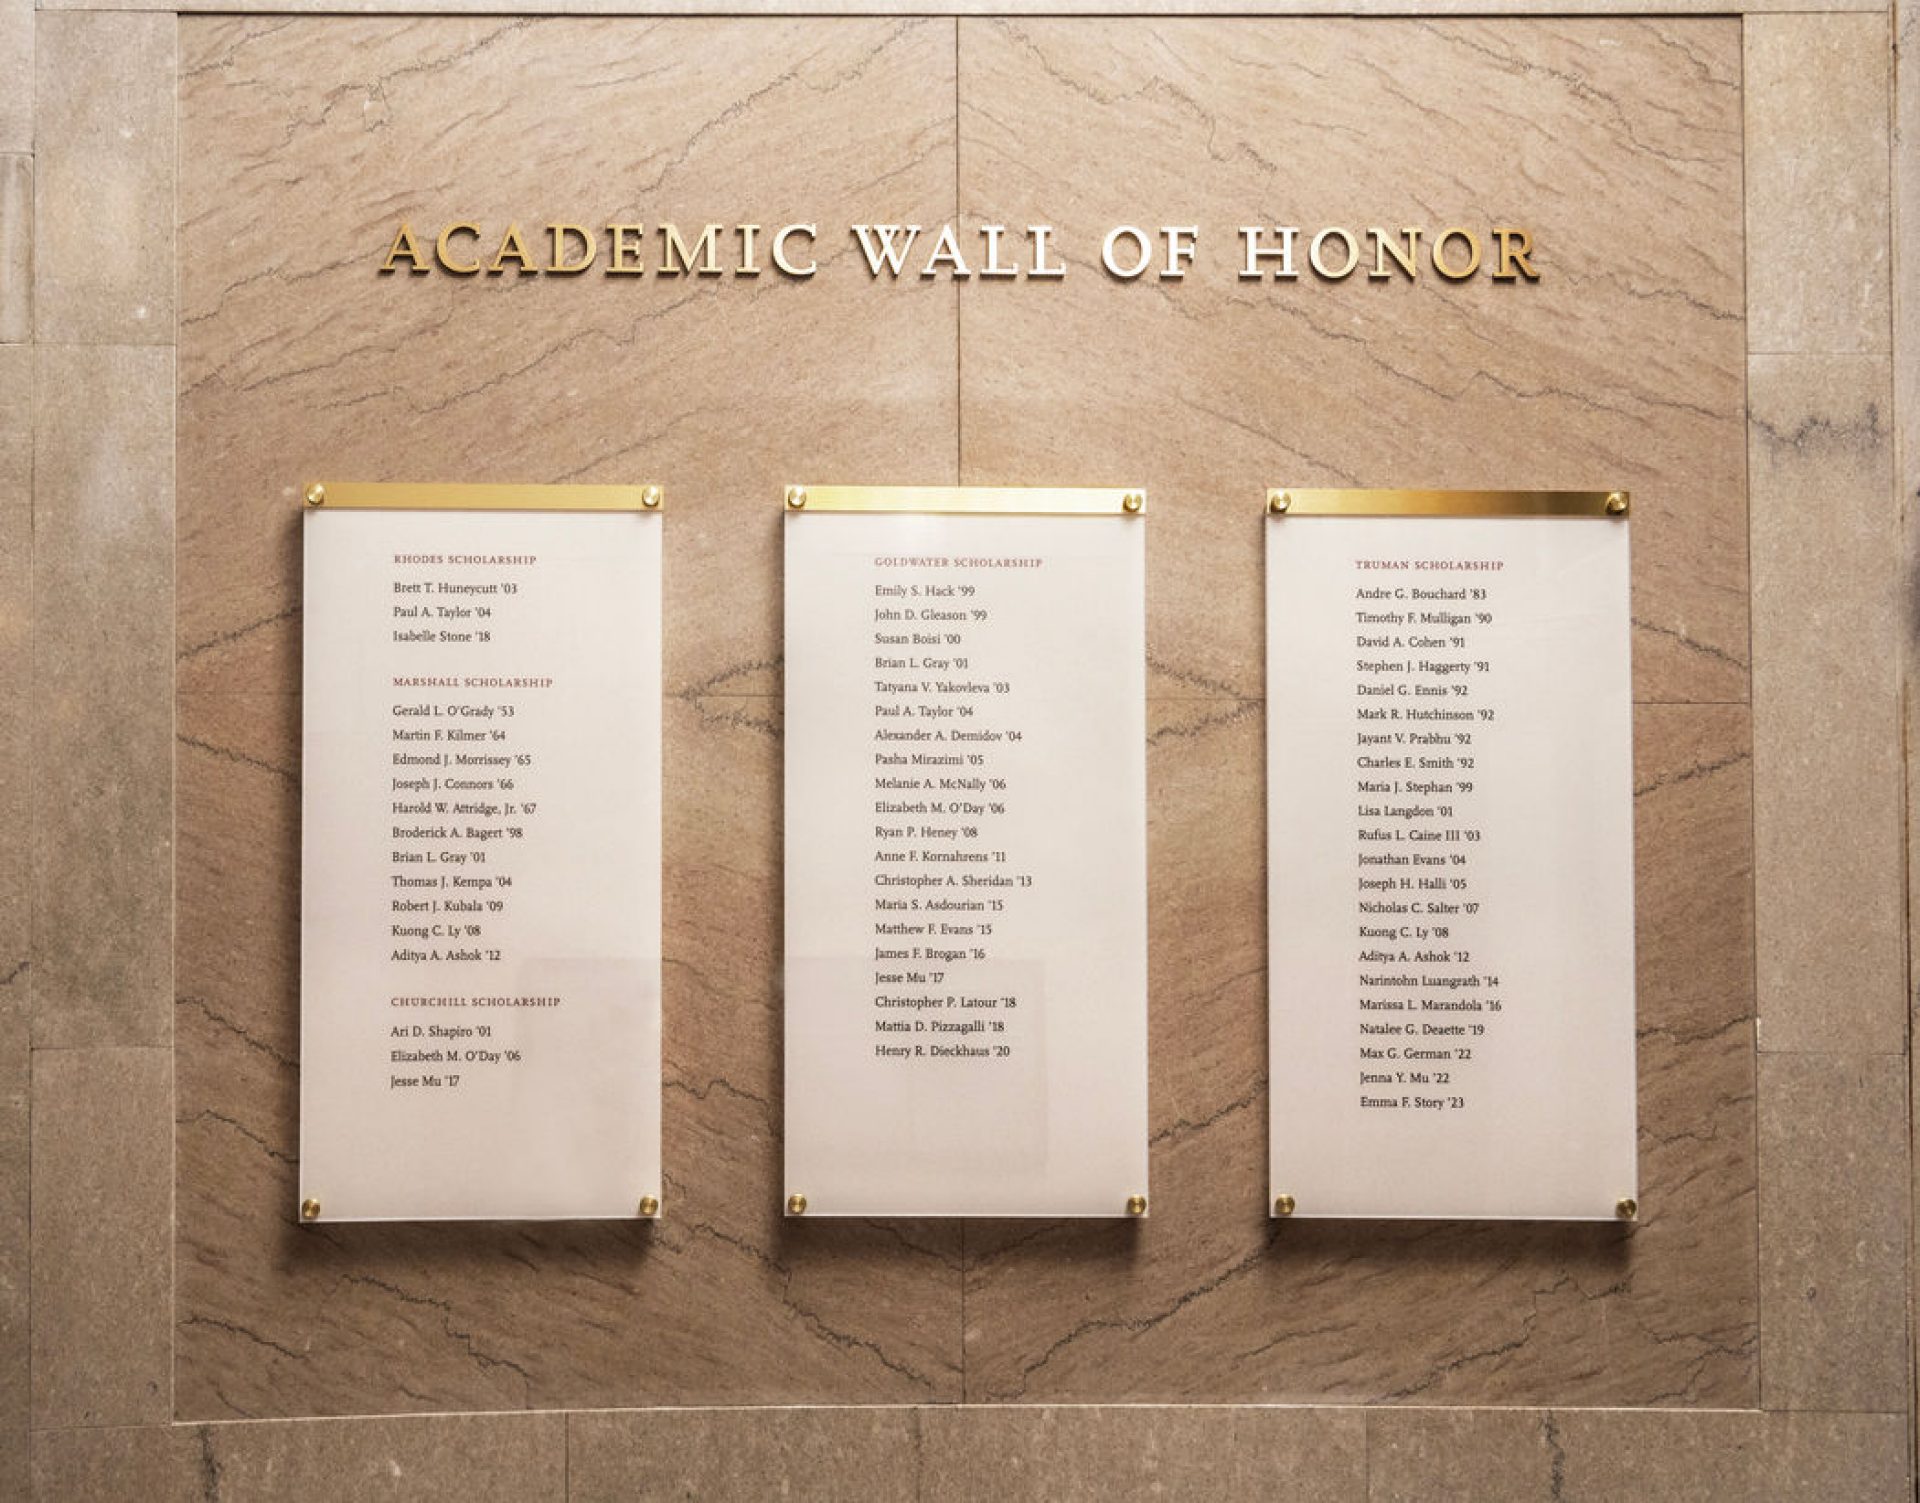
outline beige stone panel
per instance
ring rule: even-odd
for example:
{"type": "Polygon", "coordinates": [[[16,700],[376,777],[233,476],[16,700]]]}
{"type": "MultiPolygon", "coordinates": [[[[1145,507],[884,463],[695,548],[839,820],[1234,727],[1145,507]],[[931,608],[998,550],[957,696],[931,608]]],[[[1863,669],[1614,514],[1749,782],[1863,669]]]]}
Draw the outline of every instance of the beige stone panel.
{"type": "Polygon", "coordinates": [[[1906,1060],[1899,1055],[1760,1055],[1759,1069],[1761,1393],[1766,1408],[1889,1412],[1907,1405],[1906,1274],[1910,1183],[1906,1060]]]}
{"type": "Polygon", "coordinates": [[[1259,719],[1221,702],[1217,722],[1156,740],[1149,761],[1152,1000],[1152,1217],[1125,1225],[969,1223],[966,1242],[967,1399],[985,1402],[1348,1402],[1746,1405],[1756,1398],[1756,1287],[1748,835],[1748,716],[1744,706],[1641,706],[1636,734],[1641,1224],[1271,1223],[1265,1213],[1264,983],[1259,719]]]}
{"type": "Polygon", "coordinates": [[[1600,1410],[1375,1410],[1368,1414],[1370,1496],[1376,1503],[1466,1497],[1487,1503],[1545,1498],[1576,1500],[1749,1500],[1753,1503],[1806,1503],[1835,1498],[1882,1500],[1910,1497],[1905,1423],[1899,1414],[1765,1414],[1735,1411],[1679,1412],[1600,1410]]]}
{"type": "MultiPolygon", "coordinates": [[[[1897,0],[1894,9],[1897,65],[1893,147],[1894,273],[1894,385],[1897,487],[1901,500],[1906,577],[1910,579],[1920,554],[1920,435],[1920,0],[1897,0]]],[[[1920,920],[1920,827],[1909,817],[1907,870],[1909,958],[1908,993],[1920,1009],[1920,957],[1910,942],[1920,920]]],[[[1910,692],[1907,697],[1906,746],[1920,745],[1920,704],[1910,692]]],[[[1911,1048],[1915,1017],[1910,1013],[1907,1037],[1912,1066],[1911,1101],[1920,1092],[1920,1059],[1911,1048]]],[[[1920,1363],[1920,1307],[1910,1300],[1912,1319],[1908,1350],[1920,1363]]],[[[1908,812],[1920,797],[1920,768],[1908,762],[1908,812]]],[[[1914,1205],[1920,1210],[1920,1162],[1913,1167],[1914,1205]]],[[[1910,606],[1904,626],[1910,643],[1915,626],[1910,606]]],[[[1920,1223],[1910,1233],[1920,1237],[1920,1223]]]]}
{"type": "MultiPolygon", "coordinates": [[[[28,1459],[26,1440],[30,1405],[29,1307],[30,1101],[29,1002],[25,961],[18,953],[0,953],[0,1207],[7,1208],[0,1215],[0,1499],[25,1494],[28,1459]]],[[[0,512],[0,550],[4,550],[5,514],[0,512]]]]}
{"type": "Polygon", "coordinates": [[[1632,1403],[1750,1405],[1757,1385],[1756,1270],[1753,1231],[1757,1207],[1755,1150],[1752,783],[1751,716],[1745,705],[1637,708],[1635,788],[1635,935],[1639,1054],[1639,1217],[1629,1283],[1648,1338],[1665,1345],[1664,1331],[1687,1331],[1670,1383],[1633,1396],[1632,1403]],[[1657,1239],[1662,1257],[1687,1270],[1718,1268],[1729,1286],[1721,1298],[1691,1314],[1691,1275],[1671,1282],[1638,1264],[1657,1239]],[[1715,1372],[1735,1381],[1704,1386],[1715,1372]]]}
{"type": "MultiPolygon", "coordinates": [[[[1885,12],[1888,0],[1646,0],[1255,0],[1007,0],[862,0],[861,14],[964,15],[1327,16],[1369,15],[1424,18],[1437,15],[1716,15],[1809,10],[1885,12]]],[[[312,12],[328,10],[333,0],[150,0],[64,0],[49,0],[48,9],[177,9],[183,12],[312,12]]],[[[715,12],[714,0],[533,0],[522,8],[529,14],[694,16],[715,12]]],[[[725,6],[725,13],[747,15],[844,14],[843,0],[735,0],[725,6]]],[[[377,0],[368,13],[456,14],[484,12],[496,0],[377,0]]]]}
{"type": "Polygon", "coordinates": [[[173,1503],[187,1496],[176,1473],[179,1444],[175,1432],[163,1424],[134,1428],[93,1428],[36,1432],[31,1443],[32,1497],[39,1503],[96,1503],[110,1499],[142,1499],[149,1503],[173,1503]]]}
{"type": "Polygon", "coordinates": [[[1832,1499],[1889,1500],[1908,1496],[1906,1438],[1901,1415],[1679,1412],[1397,1409],[1367,1414],[1369,1495],[1374,1503],[1403,1503],[1439,1498],[1473,1498],[1479,1503],[1524,1503],[1539,1498],[1689,1503],[1704,1499],[1781,1503],[1832,1499]]]}
{"type": "Polygon", "coordinates": [[[35,15],[34,0],[0,0],[0,152],[30,152],[33,144],[33,46],[35,15]]]}
{"type": "MultiPolygon", "coordinates": [[[[26,1425],[29,1407],[28,1288],[28,1221],[30,1166],[30,859],[26,840],[0,839],[0,1209],[0,1319],[0,1498],[25,1494],[27,1475],[26,1425]]],[[[28,827],[31,655],[29,616],[31,593],[31,351],[18,347],[0,349],[0,829],[16,833],[28,827]]]]}
{"type": "Polygon", "coordinates": [[[1892,60],[1888,15],[1882,13],[1853,15],[1807,14],[1755,17],[1745,22],[1749,344],[1755,353],[1887,351],[1890,339],[1889,85],[1892,60]]]}
{"type": "Polygon", "coordinates": [[[160,348],[36,347],[35,478],[33,565],[33,789],[34,1043],[38,1047],[92,1044],[162,1044],[168,1040],[171,932],[171,652],[173,549],[173,354],[160,348]]]}
{"type": "Polygon", "coordinates": [[[32,1082],[31,1282],[32,1424],[39,1428],[163,1423],[171,1414],[171,1346],[168,1326],[172,1273],[168,1235],[174,1183],[169,1114],[172,1063],[164,1048],[36,1049],[32,1082]]]}
{"type": "Polygon", "coordinates": [[[710,1409],[582,1413],[569,1416],[568,1480],[571,1503],[619,1503],[638,1498],[724,1498],[777,1497],[797,1503],[858,1498],[873,1503],[913,1503],[922,1496],[920,1455],[925,1417],[947,1411],[898,1407],[856,1408],[710,1409]]]}
{"type": "Polygon", "coordinates": [[[1906,633],[1900,518],[1893,491],[1889,363],[1882,356],[1769,355],[1751,362],[1751,436],[1755,665],[1755,775],[1760,1043],[1763,1050],[1904,1050],[1906,1033],[1904,916],[1905,806],[1900,645],[1906,633]]]}
{"type": "Polygon", "coordinates": [[[535,1503],[567,1497],[566,1415],[544,1414],[219,1424],[158,1428],[43,1432],[35,1437],[33,1456],[35,1497],[46,1503],[92,1503],[99,1499],[146,1498],[158,1503],[197,1503],[209,1499],[297,1498],[392,1499],[415,1503],[535,1503]]]}
{"type": "Polygon", "coordinates": [[[174,1481],[178,1498],[329,1498],[439,1503],[560,1503],[567,1497],[566,1415],[486,1415],[193,1426],[175,1430],[174,1481]]]}
{"type": "MultiPolygon", "coordinates": [[[[1894,465],[1902,534],[1903,581],[1911,581],[1920,552],[1920,452],[1920,373],[1914,368],[1920,347],[1920,295],[1914,290],[1920,274],[1920,122],[1920,4],[1914,0],[1892,0],[1894,66],[1891,159],[1893,345],[1894,465]]],[[[1910,1101],[1920,1089],[1920,1058],[1911,1058],[1913,1027],[1920,1018],[1920,957],[1914,953],[1910,938],[1920,920],[1920,832],[1908,818],[1906,868],[1909,1005],[1907,1043],[1910,1060],[1910,1101]]],[[[1912,1381],[1920,1385],[1920,1308],[1910,1299],[1909,1355],[1915,1364],[1912,1381]]],[[[1905,746],[1912,746],[1920,732],[1920,708],[1909,691],[1905,700],[1905,746]]],[[[1910,1187],[1916,1217],[1909,1234],[1920,1238],[1920,1164],[1910,1157],[1910,1187]]],[[[1902,621],[1906,646],[1902,685],[1908,684],[1916,619],[1910,604],[1902,621]]],[[[1906,770],[1907,810],[1920,795],[1920,771],[1909,761],[1906,770]]],[[[1920,1435],[1909,1413],[1910,1439],[1920,1453],[1920,1435]]]]}
{"type": "Polygon", "coordinates": [[[922,1410],[921,1497],[932,1503],[994,1497],[1016,1503],[1085,1503],[1154,1498],[1285,1498],[1303,1503],[1362,1503],[1366,1493],[1364,1416],[1357,1410],[1209,1406],[1064,1408],[970,1405],[922,1410]]]}
{"type": "MultiPolygon", "coordinates": [[[[249,1394],[257,1370],[272,1382],[298,1382],[313,1347],[326,1353],[326,1333],[309,1330],[312,1315],[340,1298],[311,1271],[322,1229],[294,1226],[298,1195],[299,919],[299,699],[289,695],[215,696],[183,693],[177,704],[175,805],[178,824],[175,1036],[176,1291],[177,1412],[184,1416],[226,1418],[345,1410],[345,1397],[331,1406],[306,1399],[277,1407],[256,1403],[249,1394]],[[286,1311],[284,1332],[258,1314],[275,1297],[310,1307],[286,1311]],[[222,1297],[230,1281],[240,1293],[222,1297]]],[[[408,1327],[387,1326],[374,1340],[412,1345],[428,1340],[408,1327]]],[[[388,1360],[389,1382],[422,1383],[388,1360]]],[[[507,1393],[483,1389],[497,1407],[508,1407],[507,1393]]]]}
{"type": "Polygon", "coordinates": [[[33,158],[25,154],[0,154],[0,345],[26,344],[32,337],[32,314],[33,158]]]}
{"type": "MultiPolygon", "coordinates": [[[[845,226],[882,213],[938,221],[954,205],[953,24],[878,20],[620,22],[336,19],[298,22],[210,19],[187,22],[182,83],[181,686],[196,689],[293,687],[298,667],[298,488],[309,479],[657,482],[666,487],[667,684],[723,692],[778,665],[780,488],[792,481],[951,482],[956,468],[954,289],[933,283],[874,288],[845,226]],[[713,220],[760,223],[760,264],[778,225],[818,224],[815,277],[607,277],[606,223],[647,224],[646,265],[660,261],[660,223],[691,233],[713,220]],[[599,262],[582,277],[379,274],[402,219],[431,241],[438,226],[470,219],[494,242],[515,221],[544,255],[546,222],[560,217],[599,227],[599,262]]],[[[740,240],[729,230],[723,264],[735,264],[740,240]]]]}
{"type": "Polygon", "coordinates": [[[177,23],[171,15],[104,12],[42,15],[35,32],[35,332],[41,343],[173,344],[174,336],[175,85],[177,23]]]}
{"type": "Polygon", "coordinates": [[[1910,1462],[1908,1416],[1899,1414],[1776,1413],[1765,1416],[1762,1432],[1761,1483],[1767,1503],[1826,1503],[1841,1497],[1868,1503],[1889,1503],[1914,1497],[1910,1462]]]}
{"type": "MultiPolygon", "coordinates": [[[[1207,698],[1155,663],[1148,674],[1148,947],[1151,1200],[1154,1216],[1190,1217],[1194,1208],[1164,1198],[1157,1154],[1230,1123],[1251,1129],[1266,1109],[1265,944],[1264,700],[1207,698]]],[[[1232,1183],[1245,1187],[1237,1211],[1264,1203],[1264,1151],[1236,1166],[1232,1183]]]]}
{"type": "Polygon", "coordinates": [[[1424,1503],[1436,1499],[1474,1499],[1478,1503],[1531,1503],[1540,1498],[1564,1496],[1565,1450],[1556,1414],[1526,1409],[1443,1409],[1405,1407],[1372,1409],[1366,1412],[1368,1503],[1424,1503]]]}
{"type": "Polygon", "coordinates": [[[1895,395],[1900,457],[1901,493],[1910,503],[1920,496],[1920,289],[1920,210],[1920,0],[1897,0],[1894,11],[1896,72],[1892,154],[1892,197],[1893,207],[1895,395]]]}
{"type": "Polygon", "coordinates": [[[1641,1039],[1658,1035],[1680,1043],[1715,1032],[1735,1033],[1750,1050],[1754,1006],[1753,791],[1752,715],[1744,705],[1684,707],[1639,706],[1635,782],[1636,871],[1635,875],[1636,953],[1641,1039]]]}
{"type": "Polygon", "coordinates": [[[30,349],[0,345],[0,510],[30,507],[33,470],[33,355],[30,349]]]}
{"type": "MultiPolygon", "coordinates": [[[[0,827],[14,833],[29,829],[31,802],[30,782],[32,642],[30,627],[32,594],[32,350],[22,347],[0,348],[0,827]]],[[[31,858],[29,842],[16,836],[0,843],[0,975],[27,958],[30,950],[31,858]]],[[[23,1003],[28,991],[23,977],[20,992],[23,1003]]]]}
{"type": "Polygon", "coordinates": [[[788,1223],[780,1211],[778,739],[767,707],[747,697],[673,695],[666,711],[665,1213],[659,1223],[297,1225],[298,707],[293,697],[186,693],[180,706],[178,1410],[192,1418],[461,1409],[711,1403],[948,1401],[960,1397],[959,1230],[935,1223],[788,1223]]]}
{"type": "Polygon", "coordinates": [[[1362,21],[1102,22],[1035,20],[960,24],[962,207],[968,226],[1053,224],[1064,280],[969,284],[962,290],[963,480],[972,483],[1082,479],[1145,485],[1151,494],[1149,652],[1156,666],[1193,686],[1257,696],[1262,656],[1260,504],[1264,485],[1631,488],[1634,492],[1635,695],[1642,700],[1744,700],[1748,689],[1738,32],[1731,22],[1580,21],[1376,23],[1362,21]],[[1240,225],[1348,226],[1525,226],[1534,238],[1538,283],[1401,276],[1322,282],[1305,271],[1308,242],[1297,244],[1297,282],[1243,281],[1240,225]],[[1103,236],[1117,224],[1198,226],[1198,256],[1183,281],[1116,281],[1099,264],[1103,236]]]}
{"type": "Polygon", "coordinates": [[[1763,1500],[1772,1498],[1761,1469],[1763,1418],[1751,1412],[1716,1411],[1684,1413],[1600,1411],[1563,1411],[1547,1416],[1559,1451],[1556,1496],[1593,1503],[1629,1498],[1639,1503],[1698,1503],[1702,1499],[1763,1500]]]}

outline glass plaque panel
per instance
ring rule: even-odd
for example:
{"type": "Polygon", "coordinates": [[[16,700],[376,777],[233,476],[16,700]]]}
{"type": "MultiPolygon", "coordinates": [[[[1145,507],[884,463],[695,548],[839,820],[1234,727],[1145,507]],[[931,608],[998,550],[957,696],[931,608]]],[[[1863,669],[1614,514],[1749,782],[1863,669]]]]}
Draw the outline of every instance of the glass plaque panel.
{"type": "Polygon", "coordinates": [[[1276,1216],[1605,1219],[1636,1214],[1632,756],[1627,498],[1622,493],[1294,492],[1269,493],[1267,534],[1269,899],[1270,1187],[1276,1216]]]}
{"type": "Polygon", "coordinates": [[[1147,1211],[1144,498],[1136,491],[796,489],[788,493],[786,531],[786,853],[785,1144],[789,1215],[1142,1216],[1147,1211]]]}
{"type": "Polygon", "coordinates": [[[302,958],[301,1215],[306,1220],[586,1218],[658,1214],[660,1189],[660,517],[654,488],[325,486],[310,491],[305,530],[302,958]]]}

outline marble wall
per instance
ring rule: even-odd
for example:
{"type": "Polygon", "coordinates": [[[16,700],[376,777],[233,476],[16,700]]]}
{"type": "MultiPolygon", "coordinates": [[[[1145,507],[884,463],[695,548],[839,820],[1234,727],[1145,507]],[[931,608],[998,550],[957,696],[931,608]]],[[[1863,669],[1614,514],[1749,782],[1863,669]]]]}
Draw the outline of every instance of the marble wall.
{"type": "Polygon", "coordinates": [[[1564,18],[402,17],[31,10],[0,0],[0,96],[18,35],[36,87],[25,134],[0,116],[0,342],[0,580],[0,800],[32,835],[0,858],[0,1194],[31,1185],[32,1215],[0,1222],[0,1493],[246,1495],[318,1479],[508,1497],[793,1490],[803,1496],[1235,1494],[1287,1483],[1307,1496],[1796,1496],[1799,1489],[1905,1496],[1911,1430],[1901,542],[1888,106],[1896,88],[1887,12],[1564,18]],[[1602,486],[1633,488],[1642,1194],[1638,1227],[1272,1225],[1266,1218],[1259,498],[1267,483],[1602,486]],[[779,1214],[779,492],[789,480],[1142,483],[1154,496],[1149,547],[1152,1219],[1142,1225],[789,1223],[779,1214]],[[656,1225],[297,1227],[298,487],[320,477],[656,481],[667,487],[666,1216],[656,1225]],[[818,221],[821,273],[811,280],[380,277],[393,224],[466,218],[818,221]],[[1241,283],[1235,225],[1524,222],[1540,247],[1540,283],[1241,283]],[[1057,225],[1064,282],[875,285],[841,226],[863,220],[1057,225]],[[1197,223],[1201,261],[1183,284],[1113,282],[1092,260],[1106,226],[1197,223]]]}

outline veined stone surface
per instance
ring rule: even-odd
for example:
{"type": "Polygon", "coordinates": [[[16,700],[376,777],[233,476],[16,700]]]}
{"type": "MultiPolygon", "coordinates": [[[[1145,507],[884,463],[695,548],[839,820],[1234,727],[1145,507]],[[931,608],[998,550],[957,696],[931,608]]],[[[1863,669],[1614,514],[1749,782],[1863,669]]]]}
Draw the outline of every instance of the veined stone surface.
{"type": "Polygon", "coordinates": [[[1739,28],[1729,21],[591,21],[206,18],[181,23],[177,1410],[182,1419],[577,1405],[1295,1399],[1413,1403],[1747,1405],[1758,1395],[1739,28]],[[1278,482],[1634,489],[1643,1225],[1639,1227],[1285,1225],[1266,1221],[1260,639],[1260,488],[1278,482]],[[801,481],[1145,484],[1149,490],[1153,1216],[1142,1225],[785,1223],[780,1205],[780,486],[801,481]],[[658,1225],[295,1227],[300,486],[321,479],[656,481],[666,486],[666,1208],[658,1225]],[[381,276],[377,268],[402,218],[425,236],[454,220],[545,222],[818,223],[815,279],[381,276]],[[1238,224],[1528,226],[1541,283],[1240,282],[1238,224]],[[871,278],[848,224],[1051,223],[1071,273],[1061,284],[871,278]],[[1099,239],[1115,223],[1199,225],[1199,255],[1185,282],[1115,282],[1097,267],[1099,239]]]}

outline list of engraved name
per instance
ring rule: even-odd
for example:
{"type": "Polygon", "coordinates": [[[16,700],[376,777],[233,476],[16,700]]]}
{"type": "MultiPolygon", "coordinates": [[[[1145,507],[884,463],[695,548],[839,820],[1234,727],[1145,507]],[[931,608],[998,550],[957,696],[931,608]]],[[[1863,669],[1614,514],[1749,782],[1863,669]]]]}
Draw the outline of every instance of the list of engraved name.
{"type": "Polygon", "coordinates": [[[1500,918],[1488,909],[1481,875],[1490,854],[1479,809],[1489,762],[1501,739],[1500,666],[1493,656],[1503,563],[1471,558],[1359,559],[1352,562],[1353,793],[1358,855],[1353,914],[1359,981],[1356,1015],[1358,1105],[1368,1111],[1462,1112],[1473,1109],[1477,1068],[1497,1042],[1503,999],[1499,960],[1485,943],[1500,918]]]}
{"type": "Polygon", "coordinates": [[[380,598],[400,672],[391,672],[386,784],[388,922],[376,940],[392,965],[419,983],[391,997],[384,1049],[390,1090],[457,1090],[477,1072],[510,1070],[524,1061],[527,1041],[517,1029],[512,1048],[501,1042],[488,1016],[500,1008],[520,1013],[560,1008],[562,996],[503,992],[498,978],[522,972],[523,933],[517,919],[529,850],[537,850],[546,816],[540,701],[555,690],[557,679],[522,662],[523,620],[543,568],[537,553],[392,553],[388,592],[380,598]]]}
{"type": "Polygon", "coordinates": [[[908,1067],[1010,1061],[1023,1047],[1035,998],[1023,996],[1010,958],[1029,951],[1037,887],[1030,817],[1043,803],[1047,750],[1035,739],[1030,691],[1023,692],[1020,649],[1004,623],[1024,598],[1047,589],[1042,558],[931,554],[877,555],[870,566],[871,670],[866,702],[871,764],[872,1004],[873,1056],[908,1067]]]}

